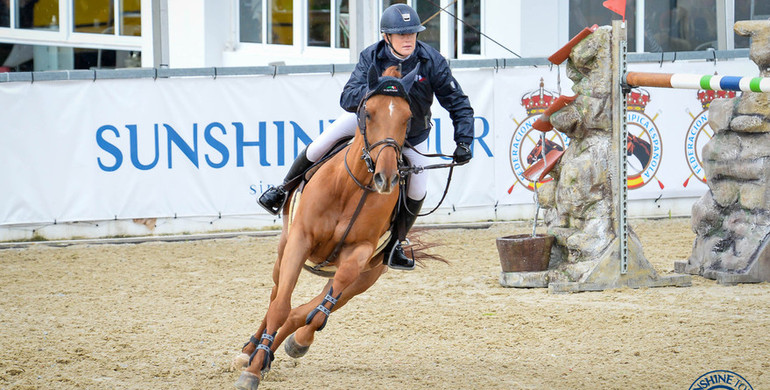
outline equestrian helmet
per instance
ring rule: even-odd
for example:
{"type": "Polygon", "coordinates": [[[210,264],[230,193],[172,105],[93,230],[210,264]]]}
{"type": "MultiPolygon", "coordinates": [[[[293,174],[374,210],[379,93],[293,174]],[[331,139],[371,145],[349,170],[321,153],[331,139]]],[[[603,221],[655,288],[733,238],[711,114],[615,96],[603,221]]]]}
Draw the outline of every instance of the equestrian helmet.
{"type": "Polygon", "coordinates": [[[381,32],[388,34],[405,34],[418,33],[426,29],[421,24],[420,19],[416,11],[408,5],[399,3],[390,6],[383,11],[380,22],[381,32]]]}

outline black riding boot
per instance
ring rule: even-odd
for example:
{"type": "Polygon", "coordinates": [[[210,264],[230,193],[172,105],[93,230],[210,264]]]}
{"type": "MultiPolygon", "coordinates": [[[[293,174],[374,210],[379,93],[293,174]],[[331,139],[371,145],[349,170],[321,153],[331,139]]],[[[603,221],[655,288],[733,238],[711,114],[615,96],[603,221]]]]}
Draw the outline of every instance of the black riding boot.
{"type": "Polygon", "coordinates": [[[276,187],[270,187],[258,198],[258,203],[271,214],[276,215],[281,211],[286,200],[288,193],[296,187],[300,182],[299,177],[304,174],[306,170],[312,166],[313,162],[309,161],[306,156],[306,148],[299,153],[299,154],[292,164],[282,184],[276,187]]]}
{"type": "Polygon", "coordinates": [[[401,241],[405,240],[407,234],[415,222],[422,206],[424,199],[418,200],[413,200],[407,197],[406,200],[406,208],[401,207],[396,216],[394,233],[389,243],[384,250],[384,262],[390,267],[394,269],[405,270],[412,270],[415,266],[415,261],[406,255],[401,245],[401,241]]]}

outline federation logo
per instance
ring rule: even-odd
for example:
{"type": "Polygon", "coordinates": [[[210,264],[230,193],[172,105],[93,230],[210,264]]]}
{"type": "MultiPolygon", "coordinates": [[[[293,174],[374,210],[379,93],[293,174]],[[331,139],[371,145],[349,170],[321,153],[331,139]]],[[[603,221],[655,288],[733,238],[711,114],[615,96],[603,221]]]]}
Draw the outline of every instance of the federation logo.
{"type": "Polygon", "coordinates": [[[695,177],[703,183],[707,181],[704,169],[702,164],[701,153],[704,146],[713,136],[714,132],[708,124],[709,117],[708,110],[712,101],[717,98],[733,98],[738,94],[734,91],[725,91],[699,90],[697,95],[703,109],[699,114],[695,115],[689,113],[693,119],[688,128],[685,141],[685,154],[689,168],[691,173],[683,183],[683,187],[687,187],[691,178],[695,177]]]}
{"type": "Polygon", "coordinates": [[[716,370],[707,373],[697,378],[689,388],[688,390],[715,390],[719,389],[730,390],[753,390],[753,388],[745,378],[731,371],[725,370],[716,370]]]}
{"type": "MultiPolygon", "coordinates": [[[[569,144],[569,138],[556,130],[552,130],[544,134],[540,131],[533,128],[532,125],[536,120],[556,98],[556,93],[544,89],[544,83],[541,77],[539,88],[522,96],[521,103],[527,113],[527,117],[520,122],[513,118],[517,126],[511,139],[508,157],[510,165],[515,177],[515,181],[507,191],[509,195],[520,182],[527,190],[534,191],[535,183],[524,177],[524,172],[532,165],[541,160],[542,156],[553,150],[565,151],[569,144]]],[[[549,175],[542,180],[537,182],[538,187],[552,180],[549,175]]]]}
{"type": "Polygon", "coordinates": [[[655,179],[661,190],[665,185],[655,177],[662,159],[662,140],[658,129],[654,121],[657,116],[651,118],[643,111],[650,100],[650,95],[646,90],[634,89],[627,96],[628,107],[627,114],[627,128],[628,132],[627,141],[627,183],[628,189],[636,189],[644,186],[655,179]]]}

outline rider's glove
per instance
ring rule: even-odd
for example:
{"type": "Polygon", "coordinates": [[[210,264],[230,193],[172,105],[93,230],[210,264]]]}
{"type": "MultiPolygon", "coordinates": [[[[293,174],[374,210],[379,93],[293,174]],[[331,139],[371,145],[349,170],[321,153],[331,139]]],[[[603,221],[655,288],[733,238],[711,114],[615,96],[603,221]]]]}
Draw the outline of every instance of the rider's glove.
{"type": "Polygon", "coordinates": [[[454,162],[458,164],[464,164],[468,162],[472,157],[472,153],[469,144],[461,142],[459,142],[453,154],[454,162]]]}

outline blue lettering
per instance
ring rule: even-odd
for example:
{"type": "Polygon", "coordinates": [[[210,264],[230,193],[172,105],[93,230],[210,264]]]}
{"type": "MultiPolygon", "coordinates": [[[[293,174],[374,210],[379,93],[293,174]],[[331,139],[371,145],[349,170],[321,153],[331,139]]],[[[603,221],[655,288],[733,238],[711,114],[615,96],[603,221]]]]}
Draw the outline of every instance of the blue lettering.
{"type": "Polygon", "coordinates": [[[277,154],[278,158],[277,165],[280,166],[285,166],[285,138],[284,121],[275,121],[273,122],[276,126],[277,132],[277,154]]]}
{"type": "Polygon", "coordinates": [[[205,159],[209,166],[213,168],[221,168],[225,166],[229,159],[229,152],[226,146],[212,135],[212,129],[220,129],[223,135],[227,134],[224,126],[221,123],[215,122],[210,124],[205,128],[204,135],[207,144],[219,152],[222,157],[219,163],[214,163],[209,157],[208,152],[205,156],[205,159]]]}
{"type": "Polygon", "coordinates": [[[173,128],[167,124],[163,124],[167,132],[167,148],[168,168],[172,170],[172,145],[176,144],[178,148],[194,165],[197,169],[199,166],[198,160],[197,127],[197,123],[193,125],[193,145],[192,149],[173,128]]]}
{"type": "Polygon", "coordinates": [[[155,156],[152,163],[146,165],[139,163],[138,152],[138,132],[137,125],[129,125],[125,126],[129,129],[130,139],[130,152],[132,164],[138,169],[143,170],[153,169],[157,163],[159,159],[158,127],[156,123],[154,126],[154,142],[155,156]]]}
{"type": "Polygon", "coordinates": [[[111,130],[117,138],[121,137],[118,131],[114,126],[106,125],[99,128],[96,133],[97,144],[100,148],[113,156],[115,160],[114,164],[110,166],[103,164],[101,157],[96,158],[100,168],[105,171],[110,172],[117,170],[122,165],[123,156],[120,149],[103,138],[103,133],[108,130],[111,130]]]}
{"type": "Polygon", "coordinates": [[[267,144],[266,139],[266,123],[260,120],[259,124],[258,137],[259,141],[245,141],[245,132],[243,124],[239,122],[233,122],[233,124],[236,128],[236,161],[237,167],[244,167],[244,147],[251,146],[259,146],[260,166],[270,166],[266,159],[267,144]]]}
{"type": "MultiPolygon", "coordinates": [[[[312,138],[294,121],[290,121],[294,131],[293,145],[294,147],[294,157],[296,158],[299,152],[299,141],[303,142],[305,147],[312,142],[312,138]]],[[[319,120],[320,132],[321,134],[323,131],[323,120],[319,120]]],[[[279,143],[279,148],[283,145],[279,143]]]]}
{"type": "MultiPolygon", "coordinates": [[[[484,139],[489,133],[490,128],[489,123],[484,117],[476,117],[473,119],[479,119],[482,123],[482,135],[473,139],[480,144],[480,145],[486,152],[488,157],[494,157],[489,147],[484,139]]],[[[471,149],[473,150],[473,145],[471,145],[471,149]]],[[[474,128],[475,130],[475,125],[474,128]]]]}

